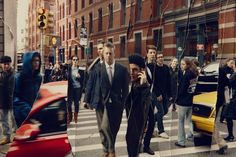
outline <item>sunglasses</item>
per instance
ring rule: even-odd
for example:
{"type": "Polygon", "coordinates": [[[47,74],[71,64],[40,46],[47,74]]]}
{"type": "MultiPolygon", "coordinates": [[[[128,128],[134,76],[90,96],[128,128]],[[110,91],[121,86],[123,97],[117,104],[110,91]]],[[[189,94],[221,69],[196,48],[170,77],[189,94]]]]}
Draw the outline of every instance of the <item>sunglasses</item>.
{"type": "Polygon", "coordinates": [[[71,59],[74,61],[78,61],[78,59],[71,59]]]}

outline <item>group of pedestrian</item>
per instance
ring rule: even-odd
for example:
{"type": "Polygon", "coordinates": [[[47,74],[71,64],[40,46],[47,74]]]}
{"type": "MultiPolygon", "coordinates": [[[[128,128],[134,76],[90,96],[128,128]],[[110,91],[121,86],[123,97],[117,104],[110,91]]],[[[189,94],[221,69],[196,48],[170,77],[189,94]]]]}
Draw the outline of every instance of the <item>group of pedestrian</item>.
{"type": "Polygon", "coordinates": [[[66,64],[56,63],[53,67],[52,63],[49,63],[46,67],[45,65],[45,70],[44,83],[59,81],[68,80],[68,67],[70,67],[66,64]]]}
{"type": "MultiPolygon", "coordinates": [[[[186,140],[193,140],[192,107],[193,103],[194,89],[200,70],[196,61],[192,61],[187,58],[183,58],[178,64],[177,58],[172,58],[169,65],[164,64],[164,55],[157,52],[157,47],[150,45],[147,46],[146,60],[141,56],[137,54],[133,54],[128,57],[128,68],[118,63],[115,59],[115,48],[113,44],[109,42],[102,42],[97,44],[98,56],[87,69],[88,79],[84,85],[84,72],[80,69],[78,56],[72,56],[72,65],[67,67],[66,78],[68,81],[68,102],[67,106],[68,114],[68,125],[73,119],[76,124],[78,122],[79,104],[84,86],[85,88],[84,106],[96,110],[97,123],[103,149],[102,157],[116,157],[115,143],[122,119],[123,112],[125,109],[128,124],[127,128],[126,137],[127,149],[129,157],[138,157],[143,143],[143,152],[153,155],[156,153],[150,148],[150,143],[154,130],[158,130],[158,137],[169,139],[169,137],[165,130],[163,119],[165,115],[169,112],[169,108],[172,104],[172,111],[177,111],[178,115],[178,139],[175,145],[179,147],[185,147],[186,140]],[[185,120],[189,126],[189,131],[186,135],[185,128],[185,120]],[[72,104],[74,104],[74,112],[73,110],[72,104]]],[[[0,75],[0,120],[3,129],[0,133],[4,135],[4,139],[0,141],[0,145],[9,143],[11,139],[10,120],[13,129],[12,132],[23,123],[30,111],[38,95],[39,89],[42,82],[42,76],[40,75],[41,59],[39,52],[30,52],[24,54],[22,71],[16,74],[11,67],[11,59],[8,55],[1,58],[0,75]]],[[[225,141],[234,141],[233,128],[233,120],[236,119],[236,101],[235,97],[236,85],[236,74],[235,61],[232,59],[228,59],[225,65],[219,71],[219,83],[216,108],[217,115],[222,110],[220,121],[227,120],[228,135],[223,141],[217,133],[216,140],[219,146],[218,153],[223,154],[227,147],[225,141]],[[224,109],[220,108],[224,105],[224,109]]],[[[59,81],[58,77],[66,74],[60,72],[60,68],[57,64],[52,71],[53,77],[55,74],[55,81],[59,81]]]]}
{"type": "Polygon", "coordinates": [[[1,59],[0,85],[0,119],[3,129],[0,133],[4,136],[0,143],[2,145],[11,142],[11,136],[13,132],[15,132],[16,128],[20,126],[28,115],[37,96],[41,84],[42,78],[40,74],[40,70],[41,60],[39,52],[29,52],[24,54],[23,61],[23,67],[22,71],[16,74],[15,75],[14,70],[11,66],[11,57],[7,56],[2,56],[1,59]]]}
{"type": "MultiPolygon", "coordinates": [[[[126,137],[127,147],[129,157],[137,157],[141,150],[142,142],[143,140],[143,152],[154,155],[154,151],[150,147],[150,143],[155,126],[157,123],[158,136],[164,138],[168,139],[169,137],[164,128],[163,117],[168,113],[170,105],[173,104],[172,111],[176,111],[176,104],[178,105],[179,125],[178,142],[176,142],[176,146],[185,147],[185,132],[184,125],[185,117],[191,126],[191,122],[193,93],[190,89],[193,82],[196,82],[198,71],[195,65],[188,59],[184,58],[181,62],[181,66],[179,68],[177,59],[173,58],[171,62],[170,66],[164,64],[164,57],[162,53],[157,53],[157,48],[153,45],[147,45],[147,52],[146,61],[139,55],[133,54],[128,57],[130,76],[127,69],[115,61],[114,47],[112,43],[99,43],[97,47],[99,56],[91,65],[89,68],[89,77],[86,86],[84,101],[86,108],[95,109],[100,136],[103,147],[103,157],[116,157],[115,144],[116,138],[121,122],[123,111],[125,108],[128,122],[126,137]],[[129,86],[130,84],[130,89],[128,92],[129,86]]],[[[188,138],[193,138],[193,129],[189,134],[188,138]]]]}

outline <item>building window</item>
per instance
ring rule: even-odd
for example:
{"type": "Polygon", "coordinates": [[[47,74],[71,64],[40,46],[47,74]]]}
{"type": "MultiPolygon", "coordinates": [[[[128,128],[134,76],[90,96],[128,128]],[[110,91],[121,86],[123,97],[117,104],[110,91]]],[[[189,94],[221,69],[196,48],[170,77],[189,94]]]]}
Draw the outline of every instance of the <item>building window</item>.
{"type": "Polygon", "coordinates": [[[136,11],[137,13],[136,14],[135,21],[140,21],[141,19],[142,5],[142,0],[137,0],[136,3],[137,1],[136,7],[136,11]]]}
{"type": "Polygon", "coordinates": [[[93,33],[93,16],[92,12],[90,13],[89,14],[89,32],[92,33],[93,33]]]}
{"type": "Polygon", "coordinates": [[[65,39],[65,26],[63,24],[63,37],[62,35],[63,38],[63,42],[65,39]]]}
{"type": "Polygon", "coordinates": [[[85,6],[85,0],[81,0],[81,4],[82,10],[85,6]]]}
{"type": "Polygon", "coordinates": [[[78,34],[78,23],[77,19],[75,19],[74,24],[74,37],[76,38],[78,34]]]}
{"type": "Polygon", "coordinates": [[[71,0],[69,0],[69,6],[68,13],[70,16],[71,12],[71,0]]]}
{"type": "Polygon", "coordinates": [[[109,24],[108,28],[113,28],[113,3],[110,3],[108,7],[109,9],[109,24]]]}
{"type": "Polygon", "coordinates": [[[120,39],[120,57],[125,57],[126,51],[126,36],[121,36],[120,39]]]}
{"type": "Polygon", "coordinates": [[[60,37],[62,37],[61,26],[59,29],[60,33],[60,37]]]}
{"type": "Polygon", "coordinates": [[[153,17],[160,17],[161,13],[162,0],[154,0],[153,3],[152,7],[153,6],[152,10],[153,9],[152,11],[153,15],[153,17]]]}
{"type": "Polygon", "coordinates": [[[61,9],[62,9],[60,4],[60,8],[59,19],[61,19],[62,18],[61,13],[62,13],[61,9]]]}
{"type": "Polygon", "coordinates": [[[99,8],[98,11],[98,31],[102,31],[102,21],[103,23],[102,18],[102,8],[99,8]]]}
{"type": "Polygon", "coordinates": [[[85,19],[83,15],[81,18],[81,27],[84,28],[85,26],[85,19]]]}
{"type": "Polygon", "coordinates": [[[71,54],[72,50],[70,45],[69,47],[69,52],[68,56],[70,59],[72,55],[71,54]]]}
{"type": "Polygon", "coordinates": [[[84,59],[84,56],[85,50],[83,46],[81,48],[81,58],[84,59]]]}
{"type": "Polygon", "coordinates": [[[89,45],[90,49],[90,53],[89,58],[91,58],[92,60],[93,56],[93,42],[90,42],[89,45]]]}
{"type": "Polygon", "coordinates": [[[158,51],[162,51],[162,30],[154,30],[153,32],[154,38],[153,36],[154,41],[154,45],[156,46],[158,51]]]}
{"type": "Polygon", "coordinates": [[[142,48],[142,34],[140,33],[135,33],[135,53],[141,54],[142,48]]]}
{"type": "Polygon", "coordinates": [[[125,25],[126,21],[126,0],[120,0],[121,4],[121,10],[120,21],[121,25],[125,25]]]}
{"type": "Polygon", "coordinates": [[[75,0],[75,5],[74,3],[75,8],[75,12],[79,11],[78,10],[78,0],[75,0]]]}
{"type": "Polygon", "coordinates": [[[92,4],[93,2],[93,0],[89,0],[89,4],[92,4]]]}
{"type": "Polygon", "coordinates": [[[63,15],[63,19],[65,16],[65,4],[63,2],[63,9],[62,11],[63,15]]]}
{"type": "Polygon", "coordinates": [[[113,43],[113,38],[108,38],[108,42],[113,43]]]}
{"type": "Polygon", "coordinates": [[[79,57],[78,56],[78,49],[76,44],[75,46],[75,56],[79,57]]]}
{"type": "Polygon", "coordinates": [[[69,22],[69,39],[71,39],[71,22],[69,22]]]}

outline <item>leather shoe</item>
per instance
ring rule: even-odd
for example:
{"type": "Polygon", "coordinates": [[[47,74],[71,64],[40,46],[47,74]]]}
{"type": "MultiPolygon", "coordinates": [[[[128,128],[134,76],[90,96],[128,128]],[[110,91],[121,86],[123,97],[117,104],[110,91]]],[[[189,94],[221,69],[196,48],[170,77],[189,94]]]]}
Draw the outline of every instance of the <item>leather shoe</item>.
{"type": "Polygon", "coordinates": [[[220,150],[215,151],[219,154],[224,154],[228,147],[227,145],[225,146],[224,146],[220,148],[218,149],[220,150]]]}
{"type": "Polygon", "coordinates": [[[143,151],[144,152],[151,155],[155,155],[154,151],[149,148],[144,148],[143,151]]]}
{"type": "Polygon", "coordinates": [[[185,148],[187,146],[183,145],[182,145],[177,142],[175,142],[175,145],[179,147],[185,148]]]}
{"type": "Polygon", "coordinates": [[[109,152],[108,157],[116,157],[115,153],[110,153],[109,152]]]}
{"type": "Polygon", "coordinates": [[[234,136],[226,136],[228,137],[224,138],[224,140],[230,142],[234,141],[234,136]]]}

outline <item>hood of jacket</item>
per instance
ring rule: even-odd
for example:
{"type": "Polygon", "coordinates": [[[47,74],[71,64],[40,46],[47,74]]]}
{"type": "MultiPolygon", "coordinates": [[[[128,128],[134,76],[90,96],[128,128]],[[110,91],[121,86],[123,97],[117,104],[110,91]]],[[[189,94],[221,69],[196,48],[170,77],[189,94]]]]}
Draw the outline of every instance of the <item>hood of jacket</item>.
{"type": "Polygon", "coordinates": [[[40,73],[41,63],[41,57],[39,53],[40,52],[28,52],[24,54],[23,57],[23,66],[22,73],[26,75],[32,75],[30,76],[37,75],[40,73]],[[40,61],[39,69],[35,71],[32,70],[32,61],[34,57],[39,57],[40,61]]]}

